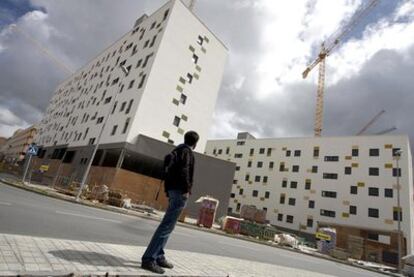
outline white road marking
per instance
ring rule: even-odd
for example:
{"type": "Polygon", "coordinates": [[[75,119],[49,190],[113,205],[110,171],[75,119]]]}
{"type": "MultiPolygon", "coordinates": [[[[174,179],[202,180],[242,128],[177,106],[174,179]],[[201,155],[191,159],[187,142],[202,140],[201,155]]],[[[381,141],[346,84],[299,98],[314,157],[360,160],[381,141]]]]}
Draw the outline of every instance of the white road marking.
{"type": "Polygon", "coordinates": [[[120,221],[109,219],[98,217],[90,216],[74,213],[67,212],[61,211],[56,211],[57,214],[61,214],[66,215],[76,216],[84,218],[100,220],[105,221],[117,223],[121,223],[121,221],[120,221]]]}
{"type": "Polygon", "coordinates": [[[232,243],[220,242],[220,244],[223,244],[235,247],[245,248],[250,250],[259,251],[260,251],[260,250],[246,246],[236,244],[232,243]]]}
{"type": "Polygon", "coordinates": [[[0,201],[0,205],[5,205],[10,206],[11,204],[12,203],[4,202],[0,201]]]}

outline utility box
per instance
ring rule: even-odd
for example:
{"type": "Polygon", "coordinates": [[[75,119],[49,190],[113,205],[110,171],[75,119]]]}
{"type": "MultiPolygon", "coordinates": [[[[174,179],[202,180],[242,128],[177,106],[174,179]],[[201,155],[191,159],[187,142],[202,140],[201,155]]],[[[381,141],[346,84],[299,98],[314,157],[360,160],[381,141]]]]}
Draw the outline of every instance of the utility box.
{"type": "Polygon", "coordinates": [[[198,216],[197,225],[202,226],[207,228],[211,228],[212,227],[215,220],[216,211],[220,202],[216,199],[208,196],[204,196],[199,198],[196,202],[197,203],[201,203],[201,207],[200,207],[198,216]]]}
{"type": "Polygon", "coordinates": [[[241,225],[241,221],[243,221],[243,219],[229,216],[226,216],[223,221],[223,229],[226,233],[235,234],[239,234],[240,232],[241,225]]]}

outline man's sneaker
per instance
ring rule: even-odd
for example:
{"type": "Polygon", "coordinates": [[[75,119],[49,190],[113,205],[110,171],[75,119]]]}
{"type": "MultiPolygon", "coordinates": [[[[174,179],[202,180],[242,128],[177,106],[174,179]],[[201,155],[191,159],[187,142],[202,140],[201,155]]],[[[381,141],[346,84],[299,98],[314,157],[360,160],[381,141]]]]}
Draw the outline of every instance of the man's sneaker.
{"type": "Polygon", "coordinates": [[[165,272],[161,267],[154,262],[142,262],[141,267],[142,268],[150,271],[155,273],[162,274],[165,272]]]}
{"type": "Polygon", "coordinates": [[[172,269],[174,267],[172,263],[169,262],[165,259],[160,259],[162,260],[157,260],[157,263],[160,267],[172,269]]]}

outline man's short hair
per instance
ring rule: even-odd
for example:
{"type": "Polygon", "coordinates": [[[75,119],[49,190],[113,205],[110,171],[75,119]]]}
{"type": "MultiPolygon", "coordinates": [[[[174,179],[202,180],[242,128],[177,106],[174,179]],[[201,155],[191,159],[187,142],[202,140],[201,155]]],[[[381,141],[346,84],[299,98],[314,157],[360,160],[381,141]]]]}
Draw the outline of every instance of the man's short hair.
{"type": "Polygon", "coordinates": [[[189,131],[185,133],[184,138],[184,143],[189,146],[195,146],[197,143],[199,139],[199,135],[194,131],[189,131]]]}

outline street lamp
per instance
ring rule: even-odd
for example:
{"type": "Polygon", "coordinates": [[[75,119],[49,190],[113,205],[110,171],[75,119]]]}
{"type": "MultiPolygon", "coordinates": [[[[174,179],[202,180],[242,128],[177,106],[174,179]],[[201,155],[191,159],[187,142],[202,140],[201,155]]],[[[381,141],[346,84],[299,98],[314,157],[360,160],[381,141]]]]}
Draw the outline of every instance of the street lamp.
{"type": "Polygon", "coordinates": [[[398,242],[397,246],[398,256],[398,272],[401,273],[401,218],[402,212],[400,204],[400,172],[399,161],[403,152],[401,149],[394,151],[394,156],[396,161],[397,171],[396,175],[397,179],[397,214],[398,234],[398,242]]]}
{"type": "Polygon", "coordinates": [[[123,75],[120,81],[119,82],[119,89],[116,93],[112,102],[112,104],[108,111],[107,115],[104,120],[102,127],[98,136],[96,140],[96,143],[93,149],[93,151],[88,163],[85,171],[83,175],[79,190],[76,196],[76,201],[79,202],[81,193],[84,188],[90,169],[96,153],[98,149],[100,140],[104,130],[109,117],[114,107],[117,98],[120,91],[122,87],[122,82],[124,78],[124,77],[128,75],[129,71],[124,65],[120,65],[120,67],[123,73],[123,75]]]}

